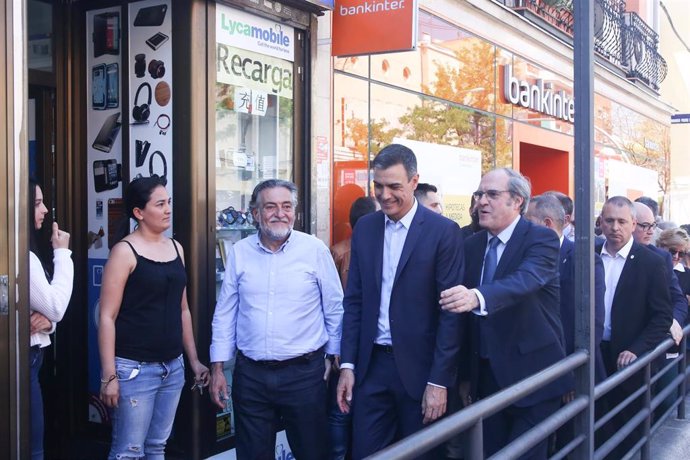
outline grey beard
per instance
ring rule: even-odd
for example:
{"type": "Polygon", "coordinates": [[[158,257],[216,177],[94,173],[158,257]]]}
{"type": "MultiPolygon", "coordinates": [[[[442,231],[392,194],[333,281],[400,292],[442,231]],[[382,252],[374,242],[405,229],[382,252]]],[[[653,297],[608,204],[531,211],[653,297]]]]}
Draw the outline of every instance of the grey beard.
{"type": "Polygon", "coordinates": [[[260,232],[267,238],[273,241],[280,241],[284,239],[292,232],[293,226],[291,226],[283,232],[278,233],[266,228],[262,225],[260,225],[260,232]]]}

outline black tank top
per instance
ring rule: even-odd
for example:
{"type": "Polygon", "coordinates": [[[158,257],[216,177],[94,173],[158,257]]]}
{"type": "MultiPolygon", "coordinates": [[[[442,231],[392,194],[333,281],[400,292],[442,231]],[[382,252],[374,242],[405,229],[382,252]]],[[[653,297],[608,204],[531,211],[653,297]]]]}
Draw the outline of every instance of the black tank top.
{"type": "Polygon", "coordinates": [[[174,260],[166,262],[153,261],[139,255],[129,241],[123,240],[134,252],[137,262],[125,285],[121,306],[115,323],[116,329],[115,352],[116,356],[138,361],[153,362],[167,361],[178,357],[182,352],[182,336],[181,305],[182,295],[187,282],[186,273],[176,243],[172,242],[178,256],[174,260]]]}

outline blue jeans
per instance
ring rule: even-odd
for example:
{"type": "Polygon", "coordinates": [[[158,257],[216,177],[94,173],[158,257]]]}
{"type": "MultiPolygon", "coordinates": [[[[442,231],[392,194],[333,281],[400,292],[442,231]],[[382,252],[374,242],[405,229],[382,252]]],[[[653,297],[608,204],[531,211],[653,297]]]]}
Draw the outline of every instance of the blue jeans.
{"type": "Polygon", "coordinates": [[[30,399],[31,421],[31,450],[32,460],[42,460],[44,456],[43,438],[44,436],[44,418],[42,394],[39,379],[39,374],[43,360],[43,350],[37,346],[33,346],[30,350],[30,399]]]}
{"type": "Polygon", "coordinates": [[[116,372],[119,384],[119,392],[118,407],[112,411],[112,442],[108,460],[120,459],[141,458],[145,457],[149,460],[163,460],[165,456],[165,446],[171,431],[184,380],[184,363],[182,356],[166,362],[140,362],[119,357],[115,358],[116,372]]]}

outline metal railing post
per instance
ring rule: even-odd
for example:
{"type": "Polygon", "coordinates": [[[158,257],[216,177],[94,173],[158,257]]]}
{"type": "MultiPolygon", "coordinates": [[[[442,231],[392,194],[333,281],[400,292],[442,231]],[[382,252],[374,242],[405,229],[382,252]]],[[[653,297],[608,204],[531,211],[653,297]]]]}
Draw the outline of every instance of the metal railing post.
{"type": "Polygon", "coordinates": [[[467,454],[466,458],[473,459],[482,460],[484,459],[483,444],[483,419],[479,419],[468,431],[467,434],[468,446],[466,454],[467,454]]]}
{"type": "Polygon", "coordinates": [[[576,102],[574,135],[574,206],[578,224],[575,227],[575,288],[576,295],[575,322],[575,348],[587,350],[589,354],[588,362],[576,370],[576,394],[589,396],[588,406],[575,418],[575,435],[584,434],[584,441],[573,452],[574,458],[585,460],[593,458],[594,446],[594,319],[593,315],[594,283],[594,250],[592,237],[594,226],[593,190],[592,177],[594,177],[593,161],[594,147],[594,83],[593,60],[594,38],[592,1],[575,1],[574,6],[574,33],[573,37],[574,51],[574,95],[576,102]]]}
{"type": "Polygon", "coordinates": [[[651,451],[650,446],[650,436],[651,420],[654,415],[651,406],[652,385],[651,382],[651,371],[652,361],[645,366],[644,371],[645,392],[644,395],[644,406],[647,410],[648,414],[643,423],[643,436],[645,437],[645,441],[641,449],[641,460],[649,460],[651,451]]]}
{"type": "Polygon", "coordinates": [[[687,377],[686,373],[687,365],[687,343],[688,337],[685,333],[683,337],[680,344],[680,351],[682,355],[682,358],[679,362],[679,375],[684,376],[678,390],[679,396],[681,396],[681,400],[678,406],[677,411],[677,417],[682,420],[686,418],[685,409],[685,400],[687,393],[687,377]]]}

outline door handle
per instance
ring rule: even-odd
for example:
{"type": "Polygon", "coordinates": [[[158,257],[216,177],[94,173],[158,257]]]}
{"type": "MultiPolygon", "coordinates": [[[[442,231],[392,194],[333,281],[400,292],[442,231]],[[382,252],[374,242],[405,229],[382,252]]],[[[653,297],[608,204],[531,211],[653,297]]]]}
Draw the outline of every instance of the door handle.
{"type": "Polygon", "coordinates": [[[0,316],[7,316],[9,313],[9,299],[8,292],[9,282],[8,275],[0,275],[0,316]]]}

